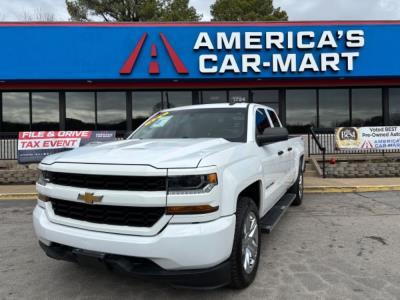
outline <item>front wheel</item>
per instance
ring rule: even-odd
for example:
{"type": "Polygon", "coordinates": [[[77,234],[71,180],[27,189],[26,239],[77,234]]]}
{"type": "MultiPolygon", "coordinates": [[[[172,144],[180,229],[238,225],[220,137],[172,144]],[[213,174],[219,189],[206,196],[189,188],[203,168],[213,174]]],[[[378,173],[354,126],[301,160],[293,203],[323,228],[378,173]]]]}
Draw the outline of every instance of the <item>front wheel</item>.
{"type": "Polygon", "coordinates": [[[261,238],[261,233],[259,225],[259,219],[257,207],[252,199],[247,197],[240,197],[238,200],[236,216],[236,223],[233,247],[230,259],[231,263],[231,282],[230,287],[238,289],[243,289],[250,285],[253,281],[257,272],[259,261],[261,238]]]}

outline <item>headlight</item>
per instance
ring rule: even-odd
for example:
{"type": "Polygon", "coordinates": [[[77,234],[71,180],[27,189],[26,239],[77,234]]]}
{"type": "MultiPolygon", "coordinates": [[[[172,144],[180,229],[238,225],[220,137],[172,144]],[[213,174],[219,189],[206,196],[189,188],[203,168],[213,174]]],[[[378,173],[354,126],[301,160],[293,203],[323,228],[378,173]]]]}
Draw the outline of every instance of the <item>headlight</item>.
{"type": "Polygon", "coordinates": [[[168,177],[168,194],[189,194],[206,193],[211,191],[218,183],[217,174],[215,173],[211,173],[213,174],[201,175],[174,176],[168,177]]]}
{"type": "Polygon", "coordinates": [[[48,172],[46,171],[38,170],[40,171],[39,176],[37,183],[44,186],[48,183],[50,182],[50,177],[48,172]]]}

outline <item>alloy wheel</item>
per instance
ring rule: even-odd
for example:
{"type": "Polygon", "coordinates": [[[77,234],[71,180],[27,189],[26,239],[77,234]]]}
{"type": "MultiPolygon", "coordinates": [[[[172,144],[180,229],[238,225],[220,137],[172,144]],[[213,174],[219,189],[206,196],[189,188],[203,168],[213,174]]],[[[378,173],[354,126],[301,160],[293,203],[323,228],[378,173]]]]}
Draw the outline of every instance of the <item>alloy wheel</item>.
{"type": "Polygon", "coordinates": [[[258,223],[256,215],[251,211],[249,211],[245,219],[242,235],[242,265],[244,270],[248,275],[252,272],[256,264],[258,255],[259,236],[258,233],[258,223]]]}

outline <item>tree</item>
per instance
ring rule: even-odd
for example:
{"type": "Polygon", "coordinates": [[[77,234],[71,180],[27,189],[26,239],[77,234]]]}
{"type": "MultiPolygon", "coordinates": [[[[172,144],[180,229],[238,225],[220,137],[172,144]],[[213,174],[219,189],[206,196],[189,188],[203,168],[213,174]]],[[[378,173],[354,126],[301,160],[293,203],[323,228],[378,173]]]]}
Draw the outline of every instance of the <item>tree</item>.
{"type": "Polygon", "coordinates": [[[66,0],[67,9],[73,21],[96,21],[101,20],[107,22],[115,22],[113,21],[126,22],[153,21],[199,21],[202,15],[198,15],[195,8],[189,5],[189,0],[66,0]]]}
{"type": "Polygon", "coordinates": [[[160,21],[199,21],[202,17],[202,15],[197,13],[196,9],[192,6],[189,6],[189,0],[175,0],[171,1],[171,0],[167,1],[163,0],[164,4],[162,4],[160,21]]]}
{"type": "Polygon", "coordinates": [[[287,13],[279,7],[275,9],[273,5],[273,0],[216,0],[216,2],[211,5],[211,14],[213,18],[213,21],[287,21],[288,17],[287,13]]]}

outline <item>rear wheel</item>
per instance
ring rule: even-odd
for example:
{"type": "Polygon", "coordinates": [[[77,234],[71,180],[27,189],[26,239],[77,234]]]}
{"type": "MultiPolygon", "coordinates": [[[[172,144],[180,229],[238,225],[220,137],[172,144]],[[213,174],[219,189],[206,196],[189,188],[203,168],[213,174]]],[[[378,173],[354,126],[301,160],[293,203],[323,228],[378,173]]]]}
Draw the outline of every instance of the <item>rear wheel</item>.
{"type": "Polygon", "coordinates": [[[300,163],[298,175],[297,179],[293,186],[287,191],[290,193],[292,193],[296,195],[296,197],[294,201],[292,203],[293,206],[299,206],[302,204],[304,188],[304,175],[302,165],[302,161],[301,159],[300,163]]]}
{"type": "Polygon", "coordinates": [[[261,235],[259,224],[258,208],[257,207],[252,199],[247,197],[240,197],[238,200],[236,216],[236,225],[232,253],[230,258],[231,266],[231,282],[230,287],[238,289],[243,289],[250,285],[253,281],[256,275],[258,267],[260,251],[261,235]]]}

